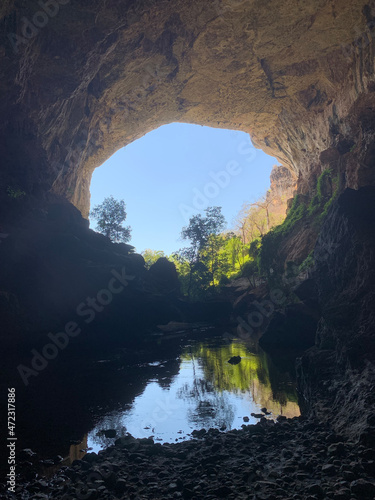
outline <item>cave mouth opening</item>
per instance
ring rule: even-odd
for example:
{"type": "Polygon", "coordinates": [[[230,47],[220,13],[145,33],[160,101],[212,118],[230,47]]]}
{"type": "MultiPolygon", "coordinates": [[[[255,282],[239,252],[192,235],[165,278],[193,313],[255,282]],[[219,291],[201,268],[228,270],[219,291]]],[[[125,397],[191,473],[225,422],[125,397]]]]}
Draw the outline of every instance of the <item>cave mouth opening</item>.
{"type": "MultiPolygon", "coordinates": [[[[168,255],[185,245],[180,239],[180,234],[183,227],[188,225],[190,217],[199,213],[211,206],[220,206],[227,223],[227,229],[233,228],[235,219],[244,204],[255,201],[265,194],[270,186],[270,175],[274,165],[279,165],[278,161],[252,145],[249,134],[243,132],[182,123],[173,123],[159,127],[118,151],[99,168],[94,171],[91,184],[91,209],[101,203],[109,196],[125,201],[127,217],[123,225],[132,227],[132,236],[129,242],[139,253],[147,249],[162,251],[168,255]]],[[[95,221],[91,219],[91,227],[95,228],[95,221]]]]}

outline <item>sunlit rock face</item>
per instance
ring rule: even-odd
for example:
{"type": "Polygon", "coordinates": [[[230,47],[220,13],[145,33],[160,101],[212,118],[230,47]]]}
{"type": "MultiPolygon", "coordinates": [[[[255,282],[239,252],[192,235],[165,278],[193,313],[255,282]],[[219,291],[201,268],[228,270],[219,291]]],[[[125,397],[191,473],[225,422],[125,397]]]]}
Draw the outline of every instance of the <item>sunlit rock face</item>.
{"type": "Polygon", "coordinates": [[[308,1],[208,0],[114,1],[56,0],[36,3],[7,0],[0,5],[0,73],[2,94],[0,128],[1,186],[18,185],[28,193],[40,195],[50,190],[67,198],[87,216],[89,208],[89,188],[92,172],[117,150],[160,125],[177,121],[241,130],[250,133],[255,145],[277,158],[299,178],[298,189],[306,194],[323,168],[340,169],[346,186],[356,188],[374,182],[373,156],[374,114],[374,3],[367,0],[308,1]]]}

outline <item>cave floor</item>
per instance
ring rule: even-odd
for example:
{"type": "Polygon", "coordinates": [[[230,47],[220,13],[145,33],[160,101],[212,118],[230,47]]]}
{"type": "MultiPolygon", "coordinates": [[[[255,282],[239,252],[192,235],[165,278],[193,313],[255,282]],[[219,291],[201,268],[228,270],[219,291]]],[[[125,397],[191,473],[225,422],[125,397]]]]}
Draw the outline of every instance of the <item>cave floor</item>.
{"type": "MultiPolygon", "coordinates": [[[[212,429],[208,431],[195,431],[193,440],[172,444],[154,443],[152,439],[135,439],[129,435],[116,441],[115,445],[97,454],[89,453],[80,461],[74,461],[71,467],[62,467],[53,478],[36,479],[17,486],[16,497],[22,499],[36,498],[77,499],[215,499],[219,498],[260,500],[317,499],[352,500],[373,499],[375,495],[375,451],[370,445],[351,442],[333,432],[328,425],[321,425],[316,421],[294,416],[293,420],[280,418],[276,423],[262,418],[257,425],[244,425],[242,429],[223,432],[212,429]]],[[[2,498],[15,498],[7,494],[3,489],[2,498]]]]}

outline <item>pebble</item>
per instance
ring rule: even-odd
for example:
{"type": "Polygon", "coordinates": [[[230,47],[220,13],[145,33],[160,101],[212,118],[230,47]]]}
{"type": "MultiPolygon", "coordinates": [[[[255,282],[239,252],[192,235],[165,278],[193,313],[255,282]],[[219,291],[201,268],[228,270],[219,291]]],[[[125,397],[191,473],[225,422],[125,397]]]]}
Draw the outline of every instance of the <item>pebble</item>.
{"type": "MultiPolygon", "coordinates": [[[[170,444],[155,443],[152,439],[136,439],[130,435],[117,439],[114,445],[98,454],[88,453],[81,461],[75,460],[71,467],[61,467],[53,477],[47,479],[39,477],[29,469],[17,477],[17,483],[21,488],[22,500],[42,498],[66,499],[81,498],[111,500],[122,498],[133,500],[205,499],[293,500],[373,500],[375,493],[373,450],[347,441],[326,426],[319,426],[316,421],[310,422],[303,419],[280,419],[277,423],[263,418],[255,425],[244,425],[242,429],[222,432],[216,429],[192,431],[192,440],[170,444]]],[[[0,487],[0,498],[10,499],[5,487],[0,487]]]]}

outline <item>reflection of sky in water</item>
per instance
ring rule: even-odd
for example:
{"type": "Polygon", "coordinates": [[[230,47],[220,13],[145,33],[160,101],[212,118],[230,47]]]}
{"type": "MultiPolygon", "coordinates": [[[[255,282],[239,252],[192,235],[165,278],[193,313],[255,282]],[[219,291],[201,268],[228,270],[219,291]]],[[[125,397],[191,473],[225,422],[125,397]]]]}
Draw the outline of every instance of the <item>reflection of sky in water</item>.
{"type": "MultiPolygon", "coordinates": [[[[132,404],[120,411],[105,415],[88,437],[88,446],[97,451],[115,441],[97,433],[102,429],[115,429],[118,437],[128,432],[137,438],[153,436],[155,441],[170,442],[188,438],[192,430],[212,427],[225,429],[240,428],[244,422],[242,417],[249,416],[249,424],[258,422],[250,413],[259,413],[261,408],[265,406],[272,412],[271,419],[282,413],[290,417],[300,414],[295,397],[295,392],[289,379],[285,374],[281,376],[263,352],[253,353],[244,344],[237,342],[215,345],[213,341],[206,343],[189,344],[182,353],[179,372],[167,385],[162,376],[159,380],[154,378],[149,380],[142,394],[138,395],[132,404]],[[239,354],[243,360],[237,365],[228,364],[228,359],[239,354]]],[[[161,363],[153,363],[155,367],[161,363]]]]}

